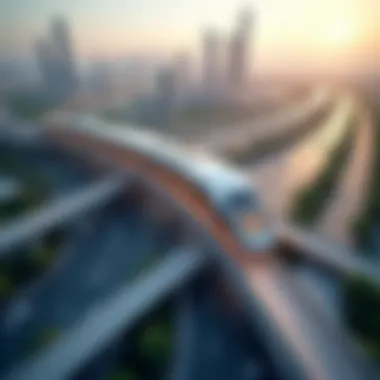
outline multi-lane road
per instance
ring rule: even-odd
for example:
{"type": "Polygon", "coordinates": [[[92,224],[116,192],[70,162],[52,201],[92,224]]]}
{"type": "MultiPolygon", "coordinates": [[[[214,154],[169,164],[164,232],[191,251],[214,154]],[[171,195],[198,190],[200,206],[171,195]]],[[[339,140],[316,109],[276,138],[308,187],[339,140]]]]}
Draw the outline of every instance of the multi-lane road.
{"type": "MultiPolygon", "coordinates": [[[[2,347],[7,349],[1,364],[4,368],[25,354],[30,343],[46,326],[60,331],[71,325],[82,315],[128,280],[145,259],[160,247],[155,234],[157,227],[140,214],[136,215],[129,209],[123,209],[122,204],[118,203],[107,209],[107,218],[93,221],[79,229],[54,275],[40,280],[45,283],[23,293],[5,315],[0,333],[2,347]],[[22,314],[15,318],[14,314],[22,314]]],[[[135,170],[160,186],[179,207],[217,242],[221,255],[226,254],[244,280],[240,284],[248,289],[256,307],[260,304],[260,312],[277,327],[272,331],[281,335],[287,346],[307,368],[311,379],[363,378],[366,370],[346,343],[342,341],[340,335],[332,335],[333,324],[321,318],[301,302],[299,298],[308,298],[292,284],[292,279],[278,262],[270,260],[266,263],[248,259],[249,255],[239,245],[221,223],[214,223],[218,219],[210,208],[194,200],[186,187],[186,183],[178,178],[164,175],[159,171],[154,171],[130,158],[113,157],[110,153],[109,159],[118,158],[118,164],[129,170],[135,170]]],[[[306,183],[322,167],[324,154],[336,143],[343,134],[352,110],[352,100],[344,97],[338,100],[334,111],[325,124],[316,132],[306,138],[300,145],[248,171],[254,171],[259,187],[273,213],[282,214],[293,190],[301,184],[306,183]],[[284,181],[277,184],[281,172],[285,177],[284,181]]],[[[210,349],[200,346],[200,350],[218,351],[218,343],[210,343],[210,349]]],[[[207,324],[207,306],[199,318],[207,324]]],[[[239,362],[246,357],[242,354],[235,360],[239,362]]],[[[210,342],[219,341],[211,337],[210,342]]],[[[243,364],[243,368],[251,366],[243,364]]]]}
{"type": "MultiPolygon", "coordinates": [[[[86,218],[78,218],[71,229],[72,233],[62,247],[58,258],[51,270],[26,288],[21,290],[1,314],[0,341],[1,350],[0,371],[4,369],[27,354],[33,352],[33,345],[49,330],[58,333],[82,317],[89,310],[109,296],[121,285],[130,280],[136,272],[146,266],[159,254],[166,251],[174,241],[175,237],[169,238],[142,210],[132,209],[121,199],[116,199],[106,209],[102,208],[86,218]]],[[[79,187],[88,181],[91,176],[85,173],[81,176],[78,166],[71,168],[69,159],[52,155],[32,155],[28,152],[23,152],[20,156],[25,165],[31,164],[34,170],[51,173],[50,182],[53,191],[49,196],[60,198],[69,195],[75,187],[79,187]]],[[[87,203],[96,187],[85,191],[86,199],[78,197],[78,207],[82,207],[82,200],[87,203]]],[[[0,235],[9,238],[9,234],[3,228],[0,235]]],[[[66,206],[58,202],[58,208],[63,207],[67,210],[66,206]]],[[[30,227],[38,227],[35,222],[30,227]]],[[[46,229],[44,221],[42,227],[46,229]]],[[[59,219],[62,213],[58,212],[59,219]]]]}
{"type": "Polygon", "coordinates": [[[81,224],[64,247],[59,260],[55,265],[52,272],[41,278],[38,282],[15,298],[5,314],[0,333],[0,350],[4,353],[1,357],[1,368],[7,367],[27,353],[33,352],[33,345],[46,331],[51,329],[58,333],[75,323],[83,315],[116,291],[118,287],[130,281],[139,269],[156,255],[160,254],[161,248],[157,240],[157,230],[144,216],[124,207],[120,200],[103,212],[81,224]]]}
{"type": "Polygon", "coordinates": [[[325,313],[321,312],[320,308],[315,303],[301,282],[295,280],[293,273],[282,266],[276,264],[262,268],[258,268],[254,266],[245,269],[246,275],[252,286],[252,290],[256,297],[262,300],[262,305],[275,320],[278,326],[283,326],[280,333],[288,335],[288,342],[292,342],[289,347],[296,352],[308,368],[308,379],[345,379],[350,380],[363,379],[375,379],[375,373],[353,343],[348,337],[342,325],[325,313]]]}
{"type": "Polygon", "coordinates": [[[216,128],[211,128],[209,132],[202,134],[191,139],[187,138],[186,141],[189,145],[210,152],[222,152],[232,149],[238,149],[245,146],[246,144],[267,139],[291,130],[296,126],[326,105],[330,100],[331,95],[328,89],[324,87],[314,89],[305,99],[295,101],[294,103],[278,110],[273,110],[268,114],[263,115],[247,122],[243,122],[216,128]]]}
{"type": "Polygon", "coordinates": [[[29,169],[30,173],[35,173],[38,178],[42,178],[48,187],[48,200],[68,193],[87,183],[93,176],[89,170],[85,168],[82,164],[69,156],[60,154],[56,152],[53,154],[45,149],[36,148],[27,145],[23,146],[9,144],[5,141],[0,139],[0,149],[2,157],[7,161],[9,159],[16,160],[17,164],[29,169]]]}
{"type": "Polygon", "coordinates": [[[348,245],[352,244],[350,229],[355,218],[359,213],[366,201],[368,194],[368,188],[371,177],[372,154],[373,142],[372,144],[373,134],[372,121],[368,111],[360,104],[355,105],[356,134],[353,148],[347,163],[339,180],[338,186],[328,203],[325,210],[317,224],[316,230],[323,235],[335,241],[348,245]]]}
{"type": "MultiPolygon", "coordinates": [[[[347,377],[346,368],[353,368],[353,363],[351,351],[342,351],[339,355],[339,365],[328,356],[320,355],[313,342],[316,337],[310,332],[323,321],[319,320],[309,321],[307,310],[292,293],[295,289],[290,283],[276,260],[258,260],[251,256],[239,243],[209,204],[199,199],[195,199],[189,191],[189,184],[178,175],[162,168],[153,167],[148,163],[149,159],[138,159],[133,155],[121,155],[115,150],[109,150],[105,148],[108,159],[116,161],[127,169],[135,172],[159,186],[172,200],[174,204],[179,205],[196,224],[205,231],[217,244],[221,261],[225,256],[230,260],[228,265],[237,269],[238,277],[242,278],[238,285],[242,285],[252,301],[253,314],[259,314],[271,323],[261,330],[262,339],[272,342],[273,353],[284,364],[284,360],[278,354],[277,347],[283,345],[283,352],[292,352],[302,369],[298,376],[308,376],[312,379],[330,379],[343,378],[347,377]],[[271,339],[276,336],[276,343],[271,339]],[[310,348],[306,349],[308,343],[310,348]]],[[[344,98],[338,105],[326,127],[316,142],[316,148],[321,148],[327,149],[342,136],[352,109],[350,98],[344,98]]],[[[330,333],[319,334],[318,347],[322,349],[332,345],[330,333]]],[[[356,370],[352,372],[362,374],[362,368],[355,366],[356,370]]],[[[331,328],[324,320],[323,325],[327,330],[331,328]]]]}
{"type": "Polygon", "coordinates": [[[273,368],[267,358],[262,355],[264,351],[258,342],[254,341],[252,334],[248,334],[240,320],[231,314],[215,292],[215,285],[209,278],[199,280],[188,289],[180,301],[180,308],[178,330],[177,332],[181,338],[176,342],[178,354],[175,370],[171,375],[173,380],[190,380],[194,379],[205,380],[212,378],[244,380],[255,379],[274,379],[273,368]]]}
{"type": "Polygon", "coordinates": [[[340,99],[336,99],[335,105],[331,114],[324,120],[316,131],[312,132],[297,144],[289,149],[283,151],[279,154],[274,153],[271,157],[260,162],[247,165],[246,172],[251,175],[259,190],[265,204],[268,209],[276,218],[284,219],[296,190],[312,181],[325,162],[327,154],[337,143],[346,129],[352,113],[352,100],[347,97],[340,99]]]}
{"type": "Polygon", "coordinates": [[[338,180],[338,185],[327,204],[315,226],[315,230],[333,241],[347,245],[351,244],[350,231],[351,223],[360,210],[367,195],[366,190],[370,179],[372,158],[372,121],[365,107],[352,97],[348,95],[341,95],[330,98],[334,105],[332,111],[316,130],[310,133],[289,149],[276,153],[265,159],[246,165],[246,171],[252,177],[259,190],[265,204],[275,220],[286,220],[295,195],[299,189],[311,183],[322,169],[326,161],[328,154],[338,143],[352,120],[355,120],[355,132],[353,148],[341,176],[338,180]]]}

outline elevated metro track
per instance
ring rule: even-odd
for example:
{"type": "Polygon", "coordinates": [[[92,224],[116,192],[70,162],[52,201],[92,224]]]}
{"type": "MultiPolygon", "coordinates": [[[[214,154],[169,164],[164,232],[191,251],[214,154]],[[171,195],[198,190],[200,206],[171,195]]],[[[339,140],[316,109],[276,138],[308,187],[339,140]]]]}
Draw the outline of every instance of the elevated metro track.
{"type": "MultiPolygon", "coordinates": [[[[137,178],[142,179],[146,178],[160,187],[172,197],[174,201],[182,205],[191,216],[195,218],[200,225],[225,249],[231,259],[243,267],[252,263],[257,263],[262,260],[243,248],[223,218],[198,189],[186,178],[180,173],[169,169],[160,163],[154,162],[148,157],[125,148],[118,147],[104,141],[95,139],[84,134],[79,138],[78,134],[71,135],[68,131],[60,136],[60,142],[65,142],[67,148],[87,159],[91,157],[109,165],[115,165],[120,170],[125,169],[137,178]]],[[[321,236],[287,225],[283,225],[278,229],[277,234],[279,241],[291,247],[295,253],[317,264],[321,267],[340,276],[355,273],[376,277],[376,273],[361,260],[359,254],[346,255],[343,248],[328,244],[321,236]]]]}
{"type": "MultiPolygon", "coordinates": [[[[353,378],[372,379],[356,365],[352,353],[343,350],[336,362],[324,354],[325,347],[334,347],[339,351],[343,346],[335,343],[330,339],[336,339],[322,330],[318,319],[312,319],[294,296],[295,288],[289,285],[275,257],[254,255],[242,246],[220,214],[191,182],[177,171],[172,170],[144,155],[95,137],[66,131],[52,137],[60,147],[92,162],[121,169],[134,181],[144,183],[164,193],[178,207],[184,212],[198,233],[200,245],[206,248],[201,254],[211,251],[233,283],[238,297],[246,307],[247,314],[267,345],[268,349],[273,355],[277,365],[288,379],[334,379],[341,378],[350,379],[346,369],[352,369],[353,378]],[[319,327],[323,333],[319,337],[311,332],[319,327]]],[[[81,208],[83,204],[89,204],[88,211],[95,205],[103,204],[124,189],[127,182],[120,176],[100,185],[96,192],[93,187],[73,201],[53,207],[54,211],[44,212],[31,216],[8,229],[1,231],[0,240],[0,252],[6,252],[18,246],[19,242],[31,242],[50,226],[66,223],[78,216],[82,215],[86,208],[81,208]]],[[[47,364],[49,370],[53,371],[52,364],[62,353],[70,350],[74,343],[74,334],[63,344],[63,351],[56,347],[52,354],[46,353],[48,360],[36,361],[24,368],[26,374],[40,373],[47,364]]],[[[295,245],[301,246],[300,252],[314,251],[313,244],[319,246],[316,241],[309,247],[310,240],[302,241],[302,237],[295,240],[293,231],[286,236],[295,245]]],[[[331,261],[327,262],[322,255],[313,254],[318,260],[331,270],[331,261]]],[[[354,268],[341,268],[338,263],[333,267],[346,272],[354,268]]],[[[71,364],[68,359],[63,366],[63,374],[71,364]]],[[[110,337],[115,333],[108,326],[110,337]]],[[[78,365],[78,360],[70,355],[71,359],[78,365]]],[[[79,330],[75,333],[84,337],[79,330]]],[[[99,326],[105,326],[103,321],[99,326]]]]}
{"type": "Polygon", "coordinates": [[[76,133],[72,134],[68,131],[58,135],[60,144],[66,144],[67,148],[73,150],[76,154],[80,154],[89,157],[95,157],[102,162],[107,162],[111,165],[116,165],[119,169],[123,168],[137,178],[141,179],[146,178],[157,185],[172,197],[175,202],[179,204],[209,233],[227,249],[232,258],[241,262],[255,260],[253,256],[243,248],[236,238],[227,224],[211,204],[204,194],[188,179],[184,177],[181,173],[170,170],[162,164],[154,161],[146,156],[126,148],[113,145],[109,142],[94,138],[84,134],[76,133]]]}

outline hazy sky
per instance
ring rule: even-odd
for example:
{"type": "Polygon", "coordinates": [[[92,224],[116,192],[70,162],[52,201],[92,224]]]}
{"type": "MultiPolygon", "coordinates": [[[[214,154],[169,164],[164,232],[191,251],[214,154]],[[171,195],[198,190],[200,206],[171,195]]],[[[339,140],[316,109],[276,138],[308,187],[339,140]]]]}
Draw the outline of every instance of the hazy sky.
{"type": "Polygon", "coordinates": [[[0,0],[0,56],[19,57],[31,56],[34,41],[45,33],[51,17],[58,14],[65,16],[70,21],[77,54],[82,60],[99,55],[111,57],[125,56],[132,53],[158,53],[166,54],[184,50],[196,53],[199,49],[199,39],[203,26],[217,26],[225,36],[231,30],[237,10],[243,5],[250,4],[257,12],[257,23],[253,47],[259,65],[273,65],[297,63],[301,65],[330,65],[333,61],[337,66],[343,63],[374,59],[375,44],[379,47],[380,38],[379,31],[375,32],[375,18],[380,19],[380,0],[257,0],[251,3],[234,0],[36,0],[0,0]]]}

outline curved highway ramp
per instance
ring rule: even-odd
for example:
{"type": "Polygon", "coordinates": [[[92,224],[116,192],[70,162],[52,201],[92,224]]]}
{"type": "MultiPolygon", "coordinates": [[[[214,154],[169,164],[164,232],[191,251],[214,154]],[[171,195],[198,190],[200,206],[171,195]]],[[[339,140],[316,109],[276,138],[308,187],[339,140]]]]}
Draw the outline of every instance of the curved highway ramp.
{"type": "Polygon", "coordinates": [[[15,249],[26,245],[38,240],[42,236],[55,229],[66,224],[70,224],[79,217],[82,217],[106,205],[125,187],[126,179],[121,175],[106,177],[79,190],[72,194],[67,195],[44,205],[10,224],[0,229],[0,257],[15,252],[15,249]]]}
{"type": "Polygon", "coordinates": [[[194,249],[182,248],[174,251],[152,268],[148,269],[131,284],[118,292],[88,314],[84,316],[82,320],[69,330],[59,339],[13,371],[5,378],[9,380],[41,380],[42,373],[45,379],[66,380],[72,373],[105,348],[137,320],[172,291],[182,285],[199,271],[205,263],[207,257],[194,249]]]}
{"type": "MultiPolygon", "coordinates": [[[[319,313],[311,301],[306,289],[299,289],[283,265],[274,257],[256,258],[245,250],[241,249],[225,225],[217,225],[214,210],[209,205],[197,202],[189,189],[189,184],[178,175],[163,169],[159,172],[150,165],[141,165],[140,161],[128,160],[123,150],[123,156],[108,154],[107,158],[112,159],[129,174],[130,170],[159,192],[163,192],[195,232],[199,244],[209,249],[193,248],[180,248],[173,251],[156,265],[150,266],[140,275],[83,315],[81,320],[69,327],[50,345],[14,369],[6,379],[13,380],[41,380],[41,376],[47,379],[58,380],[65,379],[108,345],[122,332],[171,292],[181,286],[199,272],[209,259],[213,259],[226,277],[242,304],[254,330],[258,333],[285,379],[293,380],[370,380],[378,378],[366,361],[352,346],[344,330],[337,327],[335,323],[319,313]]],[[[123,176],[111,176],[71,197],[55,202],[0,231],[0,253],[4,256],[20,245],[30,243],[54,227],[69,222],[101,205],[105,205],[125,187],[126,181],[123,176]]],[[[360,270],[369,273],[359,262],[352,263],[342,259],[338,249],[334,252],[319,239],[287,225],[280,233],[302,254],[336,269],[338,274],[360,270]]]]}
{"type": "MultiPolygon", "coordinates": [[[[237,289],[255,331],[259,331],[259,337],[266,346],[284,379],[334,380],[339,379],[355,380],[359,379],[368,380],[376,379],[373,370],[352,345],[343,329],[337,328],[335,323],[319,313],[315,305],[310,301],[307,291],[299,289],[285,268],[276,261],[257,266],[253,265],[244,268],[244,278],[239,270],[235,272],[237,289]]],[[[179,288],[196,275],[206,265],[208,254],[195,248],[183,247],[172,251],[163,259],[143,272],[133,282],[121,289],[89,312],[76,324],[51,344],[20,365],[5,378],[9,380],[40,380],[43,373],[46,378],[57,380],[64,380],[105,349],[140,318],[147,313],[170,293],[179,288]]]]}

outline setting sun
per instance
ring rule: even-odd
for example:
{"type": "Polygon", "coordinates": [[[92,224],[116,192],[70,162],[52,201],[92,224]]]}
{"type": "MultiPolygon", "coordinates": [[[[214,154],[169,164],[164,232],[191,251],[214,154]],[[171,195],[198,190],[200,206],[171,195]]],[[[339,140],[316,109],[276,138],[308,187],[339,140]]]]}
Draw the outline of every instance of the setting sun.
{"type": "Polygon", "coordinates": [[[329,27],[327,27],[324,36],[324,42],[325,42],[334,47],[345,46],[349,45],[354,42],[355,36],[355,30],[354,26],[347,22],[339,21],[334,23],[329,27]]]}

